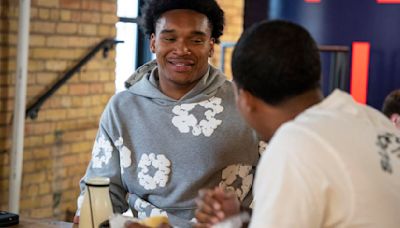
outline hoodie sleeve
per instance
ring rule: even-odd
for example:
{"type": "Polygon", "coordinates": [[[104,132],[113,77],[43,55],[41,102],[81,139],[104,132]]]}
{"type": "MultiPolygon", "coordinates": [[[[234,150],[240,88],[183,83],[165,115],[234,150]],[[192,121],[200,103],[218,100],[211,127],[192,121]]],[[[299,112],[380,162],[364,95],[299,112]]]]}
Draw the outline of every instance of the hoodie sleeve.
{"type": "Polygon", "coordinates": [[[83,201],[83,197],[85,190],[85,181],[93,177],[99,176],[106,177],[110,178],[110,195],[113,206],[114,213],[121,213],[125,212],[128,208],[126,197],[127,192],[122,183],[121,174],[120,156],[120,152],[117,145],[119,144],[119,139],[112,139],[109,134],[102,121],[99,128],[94,144],[92,152],[92,157],[87,169],[85,176],[81,179],[80,184],[81,193],[77,201],[77,210],[76,215],[80,216],[80,209],[83,201]]]}
{"type": "MultiPolygon", "coordinates": [[[[171,224],[174,224],[174,227],[192,227],[195,221],[194,217],[191,221],[189,221],[181,217],[177,216],[172,213],[170,213],[163,209],[157,207],[144,199],[143,199],[139,197],[135,194],[129,194],[129,196],[128,200],[131,206],[133,206],[134,211],[133,212],[139,219],[143,219],[154,216],[166,216],[171,224]]],[[[192,209],[188,209],[186,213],[190,214],[192,213],[192,209]]]]}

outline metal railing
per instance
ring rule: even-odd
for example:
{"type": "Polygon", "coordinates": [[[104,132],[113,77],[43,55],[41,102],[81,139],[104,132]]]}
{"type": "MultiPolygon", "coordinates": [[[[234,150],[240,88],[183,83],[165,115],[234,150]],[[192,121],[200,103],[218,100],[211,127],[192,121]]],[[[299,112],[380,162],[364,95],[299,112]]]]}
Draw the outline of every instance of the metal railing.
{"type": "Polygon", "coordinates": [[[32,119],[36,119],[38,115],[39,110],[45,101],[48,99],[63,85],[90,60],[93,58],[98,51],[103,50],[103,56],[105,59],[108,55],[108,51],[117,43],[121,43],[124,41],[119,41],[112,39],[104,39],[94,47],[77,63],[60,78],[50,89],[43,94],[34,102],[27,108],[26,112],[26,116],[32,119]]]}
{"type": "Polygon", "coordinates": [[[346,46],[328,45],[320,45],[318,48],[321,53],[326,52],[330,54],[330,60],[328,90],[329,93],[336,88],[346,91],[348,91],[350,82],[349,65],[349,54],[350,48],[346,46]]]}

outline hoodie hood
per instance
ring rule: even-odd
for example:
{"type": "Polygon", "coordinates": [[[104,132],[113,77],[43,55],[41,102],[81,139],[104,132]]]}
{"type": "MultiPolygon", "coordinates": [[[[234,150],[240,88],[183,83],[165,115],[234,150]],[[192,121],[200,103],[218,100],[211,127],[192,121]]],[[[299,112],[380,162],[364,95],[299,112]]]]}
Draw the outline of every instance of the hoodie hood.
{"type": "Polygon", "coordinates": [[[209,64],[209,69],[206,74],[202,77],[195,87],[181,98],[180,100],[176,100],[165,95],[159,90],[158,81],[158,70],[156,60],[152,60],[154,61],[149,62],[138,68],[136,72],[125,82],[125,86],[127,87],[129,92],[137,95],[149,98],[158,103],[167,104],[171,102],[175,103],[178,102],[196,102],[204,100],[214,96],[218,89],[226,83],[227,81],[225,77],[221,71],[210,65],[209,64]]]}

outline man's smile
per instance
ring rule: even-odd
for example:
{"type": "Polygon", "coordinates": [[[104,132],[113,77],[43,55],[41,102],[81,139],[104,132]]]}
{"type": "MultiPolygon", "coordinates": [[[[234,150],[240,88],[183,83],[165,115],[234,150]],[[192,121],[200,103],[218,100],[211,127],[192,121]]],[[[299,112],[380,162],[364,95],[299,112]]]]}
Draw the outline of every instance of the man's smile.
{"type": "Polygon", "coordinates": [[[173,70],[179,72],[183,72],[192,70],[192,69],[195,64],[196,63],[192,60],[186,59],[171,59],[166,61],[171,65],[173,70]]]}

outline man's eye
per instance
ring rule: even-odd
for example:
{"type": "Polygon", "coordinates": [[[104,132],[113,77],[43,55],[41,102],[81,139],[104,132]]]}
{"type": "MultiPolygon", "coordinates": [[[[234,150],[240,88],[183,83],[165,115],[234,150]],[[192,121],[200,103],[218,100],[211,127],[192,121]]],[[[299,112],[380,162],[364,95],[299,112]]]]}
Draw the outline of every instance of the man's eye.
{"type": "Polygon", "coordinates": [[[165,41],[171,42],[175,41],[175,38],[164,38],[165,41]]]}
{"type": "Polygon", "coordinates": [[[202,44],[205,42],[203,40],[197,39],[193,39],[192,42],[196,44],[202,44]]]}

